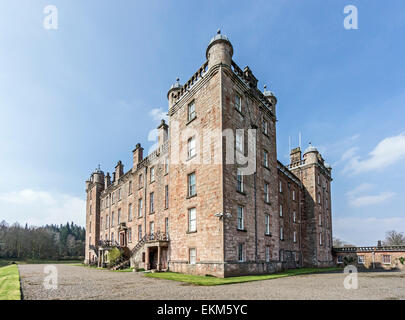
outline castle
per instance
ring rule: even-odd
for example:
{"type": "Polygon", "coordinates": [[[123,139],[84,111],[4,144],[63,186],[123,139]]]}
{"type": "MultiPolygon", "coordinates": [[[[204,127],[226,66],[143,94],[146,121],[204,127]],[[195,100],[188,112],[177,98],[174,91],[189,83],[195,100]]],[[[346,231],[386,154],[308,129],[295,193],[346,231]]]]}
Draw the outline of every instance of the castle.
{"type": "Polygon", "coordinates": [[[95,263],[104,267],[108,260],[108,252],[113,248],[120,248],[124,255],[119,266],[130,265],[136,268],[163,270],[185,273],[223,277],[238,275],[269,273],[289,268],[330,266],[332,262],[331,168],[324,160],[316,148],[311,145],[302,153],[299,147],[291,150],[290,164],[286,166],[277,160],[276,141],[276,96],[265,88],[264,93],[257,88],[258,81],[247,66],[243,70],[232,60],[233,46],[226,36],[218,32],[211,40],[206,50],[206,61],[183,86],[178,79],[168,92],[168,125],[163,119],[158,128],[158,144],[156,149],[144,158],[142,146],[138,143],[133,151],[133,167],[125,173],[122,162],[118,161],[112,176],[96,169],[86,183],[87,194],[85,263],[95,263]]]}

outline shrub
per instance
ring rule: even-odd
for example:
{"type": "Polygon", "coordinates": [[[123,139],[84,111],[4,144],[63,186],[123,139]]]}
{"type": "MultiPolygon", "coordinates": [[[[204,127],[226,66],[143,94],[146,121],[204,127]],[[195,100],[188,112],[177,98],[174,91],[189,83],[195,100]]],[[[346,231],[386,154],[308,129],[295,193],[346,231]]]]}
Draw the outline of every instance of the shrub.
{"type": "Polygon", "coordinates": [[[108,253],[108,266],[110,267],[114,266],[119,259],[122,255],[122,251],[117,248],[112,248],[108,253]]]}
{"type": "Polygon", "coordinates": [[[400,257],[399,260],[402,265],[404,265],[405,261],[405,257],[400,257]]]}

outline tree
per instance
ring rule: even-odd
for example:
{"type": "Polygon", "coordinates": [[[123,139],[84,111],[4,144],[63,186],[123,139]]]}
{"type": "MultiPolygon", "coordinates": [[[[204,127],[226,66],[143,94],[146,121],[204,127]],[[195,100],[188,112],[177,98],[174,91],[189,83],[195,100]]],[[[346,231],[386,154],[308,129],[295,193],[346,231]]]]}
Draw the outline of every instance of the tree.
{"type": "Polygon", "coordinates": [[[395,230],[391,230],[386,232],[386,237],[384,241],[384,245],[389,246],[401,245],[405,245],[405,238],[403,233],[397,232],[395,230]]]}

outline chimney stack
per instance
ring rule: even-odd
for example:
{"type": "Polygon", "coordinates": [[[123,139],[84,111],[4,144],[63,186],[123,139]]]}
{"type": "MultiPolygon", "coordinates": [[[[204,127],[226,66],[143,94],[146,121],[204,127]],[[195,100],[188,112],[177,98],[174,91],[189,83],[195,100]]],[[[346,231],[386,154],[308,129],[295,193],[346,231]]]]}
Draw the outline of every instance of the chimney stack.
{"type": "Polygon", "coordinates": [[[109,173],[107,171],[107,175],[105,177],[105,189],[107,189],[111,184],[111,178],[109,173]]]}
{"type": "Polygon", "coordinates": [[[162,118],[161,123],[157,128],[158,130],[158,144],[159,148],[161,146],[167,141],[168,137],[168,126],[165,122],[162,118]]]}
{"type": "Polygon", "coordinates": [[[137,143],[136,147],[133,151],[133,169],[135,170],[139,162],[141,162],[143,159],[143,151],[144,149],[142,148],[140,143],[137,143]]]}
{"type": "Polygon", "coordinates": [[[301,161],[301,151],[300,147],[299,147],[292,149],[290,153],[290,164],[292,165],[301,161]]]}

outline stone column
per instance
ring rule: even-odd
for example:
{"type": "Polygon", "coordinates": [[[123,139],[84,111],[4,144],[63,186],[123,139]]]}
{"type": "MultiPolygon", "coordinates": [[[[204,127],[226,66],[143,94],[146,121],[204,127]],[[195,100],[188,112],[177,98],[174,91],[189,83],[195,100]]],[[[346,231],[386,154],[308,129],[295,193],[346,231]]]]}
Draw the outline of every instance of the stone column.
{"type": "Polygon", "coordinates": [[[158,250],[157,265],[157,270],[160,271],[161,269],[161,247],[159,242],[158,246],[158,250]]]}
{"type": "Polygon", "coordinates": [[[146,247],[145,250],[145,270],[150,270],[149,252],[149,247],[146,247]]]}

